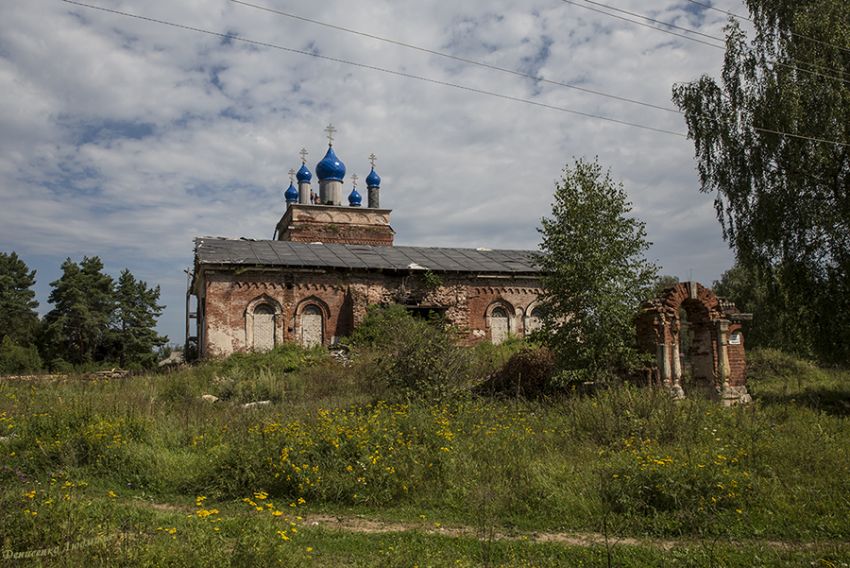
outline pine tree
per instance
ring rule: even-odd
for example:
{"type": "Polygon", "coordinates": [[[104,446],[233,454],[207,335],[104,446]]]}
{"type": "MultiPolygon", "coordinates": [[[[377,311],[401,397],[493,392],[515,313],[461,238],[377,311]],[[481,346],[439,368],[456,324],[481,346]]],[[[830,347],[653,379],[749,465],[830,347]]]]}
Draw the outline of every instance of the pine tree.
{"type": "Polygon", "coordinates": [[[95,361],[102,355],[107,347],[114,307],[113,279],[108,275],[103,273],[103,264],[99,257],[85,257],[79,265],[68,258],[62,265],[63,276],[50,284],[53,288],[48,301],[55,306],[46,316],[46,350],[52,359],[60,359],[73,364],[83,364],[95,361]]]}
{"type": "Polygon", "coordinates": [[[113,328],[118,361],[122,367],[133,366],[150,367],[156,360],[155,348],[163,346],[167,341],[167,337],[159,336],[155,329],[157,320],[165,307],[158,304],[160,296],[160,287],[149,288],[146,282],[137,279],[126,268],[120,275],[115,291],[116,308],[113,320],[113,328]]]}
{"type": "Polygon", "coordinates": [[[15,252],[8,253],[0,252],[0,341],[7,338],[16,344],[22,346],[29,346],[33,344],[39,322],[36,310],[38,303],[35,299],[35,293],[32,289],[35,283],[36,270],[30,271],[25,262],[17,256],[15,252]]]}
{"type": "Polygon", "coordinates": [[[573,167],[567,166],[556,188],[551,218],[543,218],[540,266],[544,272],[542,304],[544,316],[542,338],[553,350],[568,381],[603,380],[638,362],[633,321],[641,302],[648,297],[656,278],[657,268],[642,256],[648,248],[644,223],[628,216],[632,209],[621,184],[614,184],[609,172],[604,173],[597,161],[577,160],[573,167]]]}

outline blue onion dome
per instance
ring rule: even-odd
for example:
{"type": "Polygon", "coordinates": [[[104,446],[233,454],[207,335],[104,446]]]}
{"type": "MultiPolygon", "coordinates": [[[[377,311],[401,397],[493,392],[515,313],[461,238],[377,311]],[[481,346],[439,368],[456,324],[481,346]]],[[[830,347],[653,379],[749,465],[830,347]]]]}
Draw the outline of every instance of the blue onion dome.
{"type": "Polygon", "coordinates": [[[360,207],[362,204],[362,197],[355,187],[354,187],[348,198],[350,207],[360,207]]]}
{"type": "Polygon", "coordinates": [[[316,168],[317,176],[320,181],[343,181],[345,176],[346,170],[345,166],[339,159],[334,152],[333,147],[329,146],[328,150],[324,158],[317,164],[316,168]]]}
{"type": "Polygon", "coordinates": [[[299,194],[297,190],[291,182],[289,188],[285,192],[285,197],[286,203],[296,203],[299,198],[299,194]]]}
{"type": "Polygon", "coordinates": [[[303,162],[301,167],[298,171],[296,176],[299,183],[303,183],[305,182],[309,183],[312,179],[312,174],[303,162]]]}
{"type": "Polygon", "coordinates": [[[366,178],[367,187],[379,187],[381,182],[381,178],[375,171],[373,167],[370,173],[366,178]]]}

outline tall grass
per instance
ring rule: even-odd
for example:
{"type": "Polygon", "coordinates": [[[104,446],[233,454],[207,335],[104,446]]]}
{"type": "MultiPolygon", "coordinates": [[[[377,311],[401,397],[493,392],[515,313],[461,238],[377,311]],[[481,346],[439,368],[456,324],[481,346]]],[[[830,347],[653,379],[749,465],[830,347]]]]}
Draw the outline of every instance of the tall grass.
{"type": "MultiPolygon", "coordinates": [[[[487,543],[498,529],[608,531],[619,534],[698,538],[849,539],[850,535],[850,425],[842,405],[850,401],[850,374],[815,370],[799,379],[786,366],[757,375],[750,385],[757,398],[752,406],[726,409],[704,400],[672,401],[663,391],[623,386],[584,396],[535,401],[464,396],[435,401],[382,402],[387,391],[372,384],[367,356],[346,366],[318,352],[287,347],[269,354],[237,357],[173,373],[98,382],[69,380],[38,383],[0,382],[0,497],[0,541],[18,542],[24,529],[30,546],[49,535],[67,510],[53,514],[42,504],[39,514],[51,522],[42,524],[21,512],[32,504],[24,493],[82,479],[102,495],[108,490],[162,502],[190,503],[200,494],[220,508],[245,506],[240,500],[261,491],[280,504],[304,499],[312,510],[349,511],[415,519],[421,514],[476,527],[487,543]],[[244,402],[272,400],[269,406],[243,408],[244,402]],[[199,397],[211,393],[222,400],[210,404],[199,397]]],[[[76,512],[90,533],[100,523],[117,523],[118,509],[92,500],[91,489],[75,488],[76,512]]],[[[494,352],[488,352],[480,372],[490,372],[494,352]]],[[[138,518],[130,524],[149,527],[150,520],[138,518]]]]}

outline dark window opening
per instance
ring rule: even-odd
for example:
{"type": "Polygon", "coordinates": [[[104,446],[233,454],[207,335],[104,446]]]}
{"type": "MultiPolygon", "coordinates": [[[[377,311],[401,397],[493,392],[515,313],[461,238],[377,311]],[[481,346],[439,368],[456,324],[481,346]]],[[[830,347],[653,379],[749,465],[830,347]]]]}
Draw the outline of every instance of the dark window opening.
{"type": "Polygon", "coordinates": [[[437,307],[408,306],[406,308],[409,313],[415,317],[428,321],[442,322],[445,318],[446,308],[437,307]]]}

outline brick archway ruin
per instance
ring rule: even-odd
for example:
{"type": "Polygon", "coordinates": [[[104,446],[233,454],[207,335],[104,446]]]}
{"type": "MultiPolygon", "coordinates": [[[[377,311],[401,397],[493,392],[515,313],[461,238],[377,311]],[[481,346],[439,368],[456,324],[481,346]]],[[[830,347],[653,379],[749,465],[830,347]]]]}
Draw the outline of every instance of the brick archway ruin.
{"type": "Polygon", "coordinates": [[[653,374],[657,383],[664,386],[677,398],[684,398],[687,394],[700,393],[728,405],[750,402],[746,386],[746,361],[741,322],[750,318],[750,314],[743,314],[731,303],[718,298],[711,290],[696,282],[683,282],[665,290],[659,297],[644,304],[636,321],[638,345],[642,351],[655,355],[653,374]]]}

